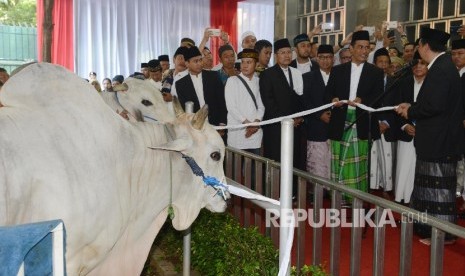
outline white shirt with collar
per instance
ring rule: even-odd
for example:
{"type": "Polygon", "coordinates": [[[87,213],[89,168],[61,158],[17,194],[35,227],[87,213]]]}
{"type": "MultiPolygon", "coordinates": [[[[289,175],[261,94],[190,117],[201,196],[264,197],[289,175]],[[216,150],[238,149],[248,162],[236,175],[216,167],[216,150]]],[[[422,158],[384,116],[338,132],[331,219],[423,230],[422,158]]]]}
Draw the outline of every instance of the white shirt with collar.
{"type": "MultiPolygon", "coordinates": [[[[241,124],[246,120],[253,122],[256,120],[262,120],[264,114],[265,108],[261,99],[259,88],[259,78],[254,75],[251,79],[250,79],[241,73],[240,75],[248,85],[256,99],[257,107],[255,105],[253,100],[242,81],[236,76],[229,77],[225,86],[225,96],[226,106],[228,110],[227,119],[227,125],[233,125],[241,124]]],[[[261,147],[263,133],[261,128],[251,136],[247,138],[245,136],[246,132],[246,128],[242,128],[238,129],[232,129],[228,130],[228,145],[239,149],[256,149],[261,147]]]]}
{"type": "Polygon", "coordinates": [[[321,74],[325,85],[326,87],[330,76],[330,73],[326,73],[326,72],[320,69],[321,74]]]}
{"type": "Polygon", "coordinates": [[[203,89],[202,72],[201,72],[196,76],[190,73],[189,74],[192,80],[196,94],[198,98],[199,102],[199,106],[201,107],[205,105],[204,93],[203,89]]]}
{"type": "Polygon", "coordinates": [[[461,78],[465,72],[465,67],[463,67],[459,70],[459,74],[461,78]]]}
{"type": "MultiPolygon", "coordinates": [[[[362,63],[358,65],[352,62],[351,65],[351,74],[350,89],[349,100],[354,101],[357,96],[357,92],[360,79],[363,68],[365,63],[362,63]]],[[[349,106],[349,108],[354,109],[355,109],[355,107],[349,106]]]]}
{"type": "Polygon", "coordinates": [[[296,94],[299,95],[303,95],[303,84],[302,73],[297,69],[293,67],[289,66],[287,68],[279,67],[282,69],[285,76],[290,86],[289,71],[290,71],[292,75],[293,84],[293,88],[296,94]]]}

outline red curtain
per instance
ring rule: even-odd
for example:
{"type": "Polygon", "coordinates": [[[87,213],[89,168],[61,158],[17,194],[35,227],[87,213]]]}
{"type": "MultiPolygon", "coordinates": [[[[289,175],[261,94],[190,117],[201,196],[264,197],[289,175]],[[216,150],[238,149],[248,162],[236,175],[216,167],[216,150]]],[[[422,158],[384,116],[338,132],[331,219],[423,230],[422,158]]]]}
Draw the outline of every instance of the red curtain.
{"type": "MultiPolygon", "coordinates": [[[[61,65],[74,72],[74,67],[73,20],[73,0],[55,0],[53,10],[53,20],[52,49],[52,63],[61,65]]],[[[42,27],[44,14],[44,7],[43,0],[37,0],[37,25],[38,55],[38,60],[42,62],[42,35],[43,31],[42,27]]]]}
{"type": "MultiPolygon", "coordinates": [[[[210,0],[210,20],[212,28],[219,28],[228,33],[229,37],[230,43],[237,52],[237,3],[242,0],[210,0]]],[[[218,53],[218,49],[221,45],[222,41],[219,39],[211,39],[211,50],[213,58],[214,64],[217,64],[219,60],[218,53]]]]}

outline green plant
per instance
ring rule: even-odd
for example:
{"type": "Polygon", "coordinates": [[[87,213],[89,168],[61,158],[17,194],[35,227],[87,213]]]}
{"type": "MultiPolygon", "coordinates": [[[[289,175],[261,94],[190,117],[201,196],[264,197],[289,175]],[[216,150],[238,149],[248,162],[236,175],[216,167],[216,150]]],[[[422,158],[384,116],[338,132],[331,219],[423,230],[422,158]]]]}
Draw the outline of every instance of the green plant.
{"type": "MultiPolygon", "coordinates": [[[[194,268],[202,275],[223,275],[274,276],[278,274],[278,253],[270,239],[260,234],[256,228],[243,228],[232,215],[228,213],[216,214],[203,210],[192,226],[192,244],[191,261],[194,268]]],[[[155,245],[163,249],[166,255],[167,259],[178,260],[173,262],[178,265],[178,270],[182,261],[182,233],[175,231],[172,227],[169,220],[162,229],[155,242],[155,245]]]]}
{"type": "Polygon", "coordinates": [[[301,276],[328,276],[330,275],[326,272],[325,265],[305,265],[300,269],[300,273],[298,274],[297,275],[297,270],[295,266],[294,265],[291,269],[291,275],[294,276],[300,275],[301,276]]]}

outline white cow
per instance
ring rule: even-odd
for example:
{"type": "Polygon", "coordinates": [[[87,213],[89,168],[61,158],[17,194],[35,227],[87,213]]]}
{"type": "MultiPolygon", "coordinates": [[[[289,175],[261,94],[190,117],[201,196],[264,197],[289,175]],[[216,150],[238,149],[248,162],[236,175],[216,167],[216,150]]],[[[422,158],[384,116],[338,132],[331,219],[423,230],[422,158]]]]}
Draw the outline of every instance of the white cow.
{"type": "MultiPolygon", "coordinates": [[[[205,120],[207,114],[205,108],[195,114],[186,114],[176,108],[176,118],[167,111],[161,96],[152,94],[152,113],[164,124],[126,121],[109,108],[91,86],[74,74],[61,67],[43,63],[38,63],[27,67],[12,77],[2,88],[0,99],[4,107],[0,108],[0,225],[11,225],[56,219],[63,219],[67,232],[66,262],[68,275],[139,275],[142,269],[153,241],[167,217],[167,208],[171,201],[175,211],[173,226],[179,230],[186,229],[196,218],[201,208],[205,207],[216,212],[224,211],[226,204],[213,188],[204,185],[201,178],[194,175],[178,151],[194,158],[207,175],[224,179],[223,164],[224,145],[219,135],[205,120]],[[176,151],[151,150],[152,146],[176,151]],[[171,134],[175,140],[167,139],[167,133],[171,134]]],[[[130,90],[144,91],[148,88],[143,81],[134,79],[127,81],[130,90]]]]}

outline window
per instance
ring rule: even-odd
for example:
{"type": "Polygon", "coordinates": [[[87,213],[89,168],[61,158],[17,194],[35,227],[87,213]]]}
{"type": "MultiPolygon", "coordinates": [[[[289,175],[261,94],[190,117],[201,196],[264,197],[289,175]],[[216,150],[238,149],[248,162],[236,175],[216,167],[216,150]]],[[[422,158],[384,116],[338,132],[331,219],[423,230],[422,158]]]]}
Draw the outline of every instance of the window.
{"type": "Polygon", "coordinates": [[[318,12],[320,10],[319,7],[319,0],[313,0],[313,12],[318,12]]]}
{"type": "Polygon", "coordinates": [[[339,11],[334,13],[334,20],[333,25],[334,23],[334,28],[335,32],[337,30],[342,30],[341,25],[341,12],[339,11]]]}
{"type": "Polygon", "coordinates": [[[313,1],[309,0],[306,0],[306,9],[305,13],[311,13],[311,2],[313,1]]]}
{"type": "Polygon", "coordinates": [[[413,16],[413,20],[423,20],[424,4],[424,0],[414,0],[413,16]]]}
{"type": "Polygon", "coordinates": [[[337,5],[336,0],[330,0],[330,9],[332,9],[336,8],[336,3],[337,5]]]}
{"type": "Polygon", "coordinates": [[[439,30],[446,31],[446,22],[435,22],[434,24],[434,28],[439,30]]]}
{"type": "MultiPolygon", "coordinates": [[[[439,4],[439,0],[428,0],[428,10],[427,15],[428,13],[427,19],[431,19],[438,18],[439,4]]],[[[451,2],[455,0],[449,0],[451,2]]]]}
{"type": "MultiPolygon", "coordinates": [[[[447,1],[443,1],[443,10],[442,15],[443,17],[454,16],[455,14],[455,1],[451,0],[447,1]]],[[[465,2],[465,0],[462,0],[462,2],[465,2]]]]}
{"type": "Polygon", "coordinates": [[[307,25],[307,17],[303,17],[302,19],[301,17],[301,29],[300,27],[301,33],[306,33],[308,32],[307,25]]]}

